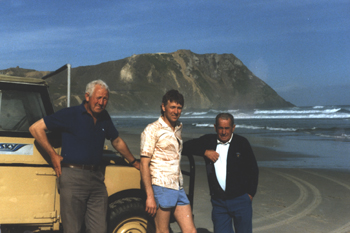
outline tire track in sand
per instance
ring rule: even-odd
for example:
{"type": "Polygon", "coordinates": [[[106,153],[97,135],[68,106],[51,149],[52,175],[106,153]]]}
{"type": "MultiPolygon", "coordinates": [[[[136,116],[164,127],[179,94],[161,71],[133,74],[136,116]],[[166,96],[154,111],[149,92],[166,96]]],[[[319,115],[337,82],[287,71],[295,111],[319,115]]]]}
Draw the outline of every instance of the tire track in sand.
{"type": "MultiPolygon", "coordinates": [[[[326,179],[335,183],[339,185],[344,187],[350,191],[350,185],[344,183],[339,181],[339,180],[334,179],[324,175],[319,174],[314,172],[308,171],[304,171],[304,172],[326,179]]],[[[350,222],[330,232],[331,233],[346,233],[350,232],[350,222]]]]}
{"type": "MultiPolygon", "coordinates": [[[[273,219],[285,215],[289,212],[295,209],[301,205],[305,202],[309,192],[306,190],[305,186],[309,188],[312,192],[313,196],[312,202],[298,213],[292,215],[294,216],[287,215],[284,220],[280,220],[274,223],[265,225],[260,227],[254,228],[254,232],[266,230],[288,224],[301,218],[312,212],[317,206],[321,203],[322,199],[320,192],[315,186],[306,181],[295,176],[275,171],[274,173],[283,177],[293,182],[299,188],[300,194],[298,200],[290,206],[283,210],[277,212],[266,217],[263,217],[263,219],[273,219]]],[[[259,218],[258,221],[262,221],[259,218]]]]}
{"type": "MultiPolygon", "coordinates": [[[[299,182],[292,178],[282,176],[285,178],[289,180],[293,183],[299,188],[300,192],[300,194],[297,200],[292,204],[282,210],[264,216],[253,220],[253,224],[259,223],[260,222],[265,221],[268,219],[276,218],[280,216],[284,215],[293,210],[297,208],[301,205],[303,204],[303,203],[307,198],[309,194],[306,188],[299,182]]],[[[280,176],[281,176],[281,174],[277,174],[277,172],[272,172],[274,173],[280,176]]]]}

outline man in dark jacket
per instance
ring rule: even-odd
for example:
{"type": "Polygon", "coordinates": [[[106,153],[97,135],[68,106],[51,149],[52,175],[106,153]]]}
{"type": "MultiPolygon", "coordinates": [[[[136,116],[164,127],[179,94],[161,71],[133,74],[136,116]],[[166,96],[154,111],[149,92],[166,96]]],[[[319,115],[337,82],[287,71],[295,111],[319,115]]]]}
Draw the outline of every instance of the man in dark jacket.
{"type": "Polygon", "coordinates": [[[189,154],[203,156],[205,160],[212,205],[212,218],[215,233],[252,233],[252,200],[257,190],[258,178],[258,170],[257,163],[249,142],[246,138],[233,133],[235,128],[233,115],[226,113],[220,113],[216,118],[215,130],[217,134],[208,134],[196,139],[190,140],[184,143],[182,154],[187,155],[189,154]],[[234,224],[235,232],[233,229],[234,224]]]}

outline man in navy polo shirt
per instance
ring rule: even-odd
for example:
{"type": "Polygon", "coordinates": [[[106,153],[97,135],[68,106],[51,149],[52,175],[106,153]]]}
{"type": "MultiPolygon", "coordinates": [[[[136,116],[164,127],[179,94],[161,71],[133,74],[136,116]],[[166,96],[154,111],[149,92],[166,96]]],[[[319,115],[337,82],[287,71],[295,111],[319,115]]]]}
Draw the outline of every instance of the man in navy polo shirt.
{"type": "Polygon", "coordinates": [[[104,176],[99,168],[101,163],[105,138],[111,140],[113,147],[136,168],[139,169],[139,163],[131,153],[126,144],[119,136],[118,132],[113,124],[109,115],[105,109],[108,102],[109,94],[109,89],[106,83],[101,80],[95,80],[86,85],[85,99],[81,105],[63,109],[34,123],[29,130],[37,141],[51,157],[52,164],[58,178],[59,189],[60,193],[61,211],[63,229],[65,233],[77,233],[81,232],[82,225],[85,221],[86,232],[103,233],[107,232],[107,224],[106,220],[108,196],[104,181],[104,176]],[[57,154],[49,142],[45,132],[47,130],[60,132],[62,136],[62,150],[61,155],[57,154]]]}

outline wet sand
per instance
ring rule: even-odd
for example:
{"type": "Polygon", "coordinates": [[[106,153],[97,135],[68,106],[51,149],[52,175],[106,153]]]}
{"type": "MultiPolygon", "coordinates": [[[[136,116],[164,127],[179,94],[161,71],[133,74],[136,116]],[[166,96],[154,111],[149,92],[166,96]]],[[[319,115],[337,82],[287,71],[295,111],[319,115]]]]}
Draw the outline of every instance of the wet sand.
{"type": "MultiPolygon", "coordinates": [[[[257,193],[253,200],[253,232],[312,232],[341,233],[350,232],[350,171],[316,169],[294,168],[273,168],[259,167],[260,172],[259,177],[259,183],[257,193]]],[[[211,219],[211,206],[205,168],[203,159],[199,157],[195,157],[196,163],[196,171],[193,214],[196,227],[198,233],[204,233],[213,232],[213,227],[211,219]]],[[[296,157],[302,157],[305,155],[280,152],[266,148],[253,147],[254,152],[258,161],[270,161],[296,157]]],[[[138,157],[139,151],[139,135],[128,132],[121,132],[121,136],[125,140],[136,157],[138,157]]],[[[181,232],[176,222],[172,223],[170,228],[175,232],[181,232]]],[[[183,157],[182,169],[188,170],[187,158],[183,157]]],[[[185,185],[188,185],[188,181],[185,176],[185,185]]]]}

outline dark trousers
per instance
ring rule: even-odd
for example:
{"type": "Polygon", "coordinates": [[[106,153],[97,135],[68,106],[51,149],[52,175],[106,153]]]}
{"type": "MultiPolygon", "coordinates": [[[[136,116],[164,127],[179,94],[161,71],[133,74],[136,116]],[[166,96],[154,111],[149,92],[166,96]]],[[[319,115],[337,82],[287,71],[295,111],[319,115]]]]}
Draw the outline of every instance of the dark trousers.
{"type": "Polygon", "coordinates": [[[107,213],[107,208],[108,196],[104,182],[104,174],[100,171],[92,171],[73,168],[62,167],[62,175],[58,178],[58,182],[60,195],[61,213],[63,229],[64,233],[80,233],[83,224],[85,223],[86,233],[107,233],[107,221],[106,217],[107,213]]]}
{"type": "Polygon", "coordinates": [[[252,233],[252,203],[247,193],[243,195],[233,199],[228,200],[216,199],[211,198],[212,206],[213,206],[212,213],[212,219],[214,226],[214,233],[252,233]],[[235,229],[233,231],[233,224],[235,229]]]}

